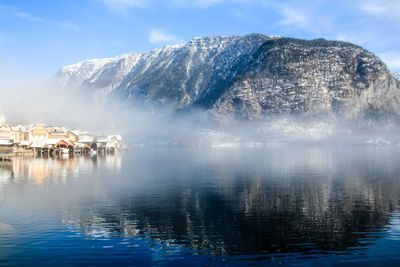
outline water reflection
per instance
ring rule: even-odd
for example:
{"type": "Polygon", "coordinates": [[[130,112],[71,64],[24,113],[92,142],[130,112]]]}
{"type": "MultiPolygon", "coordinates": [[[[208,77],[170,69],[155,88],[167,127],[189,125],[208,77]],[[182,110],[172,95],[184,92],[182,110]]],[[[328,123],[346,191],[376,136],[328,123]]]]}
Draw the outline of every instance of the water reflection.
{"type": "Polygon", "coordinates": [[[110,240],[114,238],[157,240],[170,247],[189,248],[200,254],[227,255],[297,253],[324,254],[328,253],[339,254],[369,249],[380,239],[398,240],[400,220],[397,211],[400,201],[400,152],[391,148],[361,148],[343,149],[318,147],[314,148],[293,148],[279,147],[266,150],[212,150],[190,151],[181,149],[157,150],[138,150],[128,154],[103,158],[42,159],[14,159],[12,163],[0,166],[0,181],[8,191],[24,195],[14,195],[8,203],[10,209],[25,210],[33,205],[45,207],[47,214],[59,214],[60,220],[72,232],[82,234],[90,239],[110,240]],[[17,205],[21,200],[31,204],[17,205]]]}
{"type": "Polygon", "coordinates": [[[400,212],[395,212],[390,215],[390,216],[388,228],[388,232],[389,234],[388,239],[398,241],[400,241],[400,212]]]}
{"type": "Polygon", "coordinates": [[[76,178],[83,174],[88,174],[93,172],[99,162],[104,165],[107,169],[117,171],[121,168],[121,159],[120,155],[109,155],[102,157],[79,156],[71,157],[62,155],[59,157],[52,158],[30,157],[14,157],[11,162],[0,162],[0,183],[2,184],[12,181],[19,183],[34,183],[38,185],[61,183],[65,182],[67,179],[76,178]]]}

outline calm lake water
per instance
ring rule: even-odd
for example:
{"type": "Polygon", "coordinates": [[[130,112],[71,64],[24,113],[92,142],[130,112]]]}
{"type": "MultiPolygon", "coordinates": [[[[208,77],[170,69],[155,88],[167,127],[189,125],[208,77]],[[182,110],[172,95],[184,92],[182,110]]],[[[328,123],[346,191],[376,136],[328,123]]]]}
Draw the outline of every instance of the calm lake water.
{"type": "Polygon", "coordinates": [[[180,148],[168,149],[164,148],[138,149],[115,156],[91,158],[79,157],[68,159],[16,158],[10,163],[0,163],[0,266],[192,266],[291,265],[301,266],[342,265],[377,266],[400,265],[400,147],[365,147],[343,148],[299,146],[295,147],[280,146],[264,149],[210,149],[192,150],[180,148]]]}

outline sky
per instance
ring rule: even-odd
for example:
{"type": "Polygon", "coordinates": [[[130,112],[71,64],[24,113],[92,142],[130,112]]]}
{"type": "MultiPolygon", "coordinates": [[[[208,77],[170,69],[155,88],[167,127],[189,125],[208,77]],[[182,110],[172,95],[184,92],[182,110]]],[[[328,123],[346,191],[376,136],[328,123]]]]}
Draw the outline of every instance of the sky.
{"type": "Polygon", "coordinates": [[[197,36],[224,35],[244,35],[252,33],[309,39],[322,38],[347,41],[360,45],[381,57],[392,71],[400,72],[400,0],[244,0],[51,0],[0,0],[0,52],[1,68],[13,68],[27,71],[34,74],[53,75],[62,66],[90,58],[111,57],[120,54],[134,52],[143,52],[166,45],[185,42],[197,36]]]}

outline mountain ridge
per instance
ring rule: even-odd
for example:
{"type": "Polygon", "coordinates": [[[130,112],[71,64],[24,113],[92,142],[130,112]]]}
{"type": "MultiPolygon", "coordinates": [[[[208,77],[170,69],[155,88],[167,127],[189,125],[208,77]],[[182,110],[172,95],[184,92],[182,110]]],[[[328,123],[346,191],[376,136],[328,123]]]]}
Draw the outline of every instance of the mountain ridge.
{"type": "Polygon", "coordinates": [[[64,88],[85,88],[99,100],[114,96],[131,102],[153,102],[168,106],[175,110],[190,109],[195,107],[212,111],[214,114],[245,119],[257,119],[280,114],[291,114],[314,115],[322,113],[335,117],[352,118],[361,117],[373,110],[399,114],[400,98],[398,79],[391,74],[386,66],[377,56],[357,45],[340,41],[331,41],[323,39],[305,40],[256,34],[241,36],[225,36],[197,37],[184,44],[168,46],[143,53],[130,53],[112,58],[89,60],[63,67],[57,75],[62,79],[64,88]]]}

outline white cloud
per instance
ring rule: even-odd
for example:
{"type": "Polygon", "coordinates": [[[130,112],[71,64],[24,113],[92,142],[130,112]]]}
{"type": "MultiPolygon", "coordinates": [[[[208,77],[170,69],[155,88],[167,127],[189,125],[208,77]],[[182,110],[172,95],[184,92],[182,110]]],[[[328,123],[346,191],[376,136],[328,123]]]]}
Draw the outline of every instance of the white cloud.
{"type": "Polygon", "coordinates": [[[56,25],[68,30],[75,31],[80,31],[81,29],[81,27],[80,26],[69,21],[64,21],[62,22],[57,22],[55,23],[56,25]]]}
{"type": "Polygon", "coordinates": [[[115,11],[123,12],[127,9],[140,7],[144,7],[148,5],[151,1],[152,0],[98,0],[102,2],[106,5],[106,6],[115,11]]]}
{"type": "Polygon", "coordinates": [[[0,6],[0,17],[3,17],[9,19],[16,19],[23,20],[36,23],[44,22],[45,20],[39,17],[21,11],[15,8],[7,6],[1,5],[0,6]]]}
{"type": "Polygon", "coordinates": [[[170,34],[163,32],[159,30],[151,30],[149,34],[149,41],[154,44],[164,43],[165,44],[178,43],[178,42],[182,41],[182,39],[172,34],[170,34]]]}
{"type": "Polygon", "coordinates": [[[313,0],[307,1],[309,5],[304,5],[304,3],[300,3],[297,1],[290,1],[292,0],[285,1],[253,0],[246,1],[244,0],[234,0],[238,3],[249,6],[253,9],[256,8],[261,8],[266,9],[277,14],[278,18],[272,26],[278,28],[295,29],[299,29],[314,33],[319,33],[323,30],[329,30],[333,27],[332,18],[323,13],[329,0],[323,1],[317,1],[313,0]]]}
{"type": "Polygon", "coordinates": [[[33,22],[43,22],[43,19],[20,11],[11,12],[13,13],[11,14],[16,18],[17,18],[30,21],[33,22]]]}
{"type": "Polygon", "coordinates": [[[193,5],[199,7],[206,8],[217,5],[227,1],[225,0],[194,0],[192,1],[191,1],[193,5]]]}
{"type": "Polygon", "coordinates": [[[77,25],[71,22],[67,21],[62,21],[50,20],[43,18],[24,12],[21,11],[15,8],[6,6],[0,5],[0,17],[4,17],[10,19],[14,19],[27,21],[33,23],[37,23],[54,26],[63,28],[69,30],[75,31],[79,31],[81,28],[77,25]]]}
{"type": "Polygon", "coordinates": [[[360,3],[359,7],[365,14],[376,17],[380,19],[385,19],[396,20],[400,21],[400,0],[365,0],[360,3]]]}
{"type": "Polygon", "coordinates": [[[159,0],[97,0],[104,4],[110,9],[117,12],[125,13],[131,9],[136,8],[146,8],[150,6],[170,6],[178,8],[195,8],[204,9],[212,7],[217,5],[230,2],[234,3],[235,2],[240,2],[245,0],[171,0],[167,1],[159,0]]]}
{"type": "Polygon", "coordinates": [[[272,2],[269,0],[172,0],[172,4],[179,7],[200,8],[210,8],[218,5],[227,4],[239,6],[266,6],[270,4],[272,2]]]}
{"type": "Polygon", "coordinates": [[[309,16],[303,12],[302,12],[298,9],[288,6],[283,6],[279,8],[277,8],[277,12],[281,15],[281,19],[277,24],[278,26],[289,27],[296,27],[300,28],[309,29],[310,27],[310,23],[309,16]]]}
{"type": "MultiPolygon", "coordinates": [[[[268,8],[273,10],[280,16],[280,20],[274,25],[278,27],[287,27],[300,28],[308,30],[315,31],[316,25],[311,26],[310,17],[319,18],[313,10],[302,8],[294,5],[289,0],[289,4],[284,1],[280,3],[268,0],[173,0],[173,4],[178,7],[195,8],[211,8],[215,6],[224,4],[242,8],[242,10],[238,9],[234,11],[233,15],[239,18],[243,18],[244,20],[248,20],[252,18],[248,13],[248,9],[243,8],[268,8]]],[[[321,24],[326,24],[326,20],[324,21],[320,19],[321,24]]]]}
{"type": "Polygon", "coordinates": [[[172,5],[176,6],[177,7],[196,8],[207,8],[230,1],[233,1],[231,0],[172,0],[172,5]]]}

